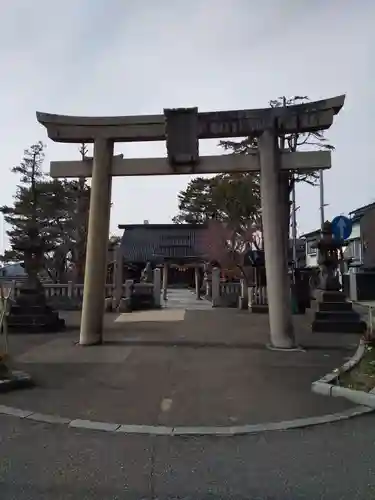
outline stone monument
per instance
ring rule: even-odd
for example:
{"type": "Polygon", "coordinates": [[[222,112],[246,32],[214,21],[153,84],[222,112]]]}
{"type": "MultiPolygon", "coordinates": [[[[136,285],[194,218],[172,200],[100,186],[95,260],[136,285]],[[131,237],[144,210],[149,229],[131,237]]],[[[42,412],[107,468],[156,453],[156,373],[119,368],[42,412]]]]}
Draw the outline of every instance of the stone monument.
{"type": "Polygon", "coordinates": [[[40,332],[55,332],[65,328],[65,321],[59,317],[58,313],[54,311],[47,305],[44,291],[38,275],[43,265],[43,255],[46,249],[46,242],[40,236],[38,230],[32,226],[26,231],[26,236],[16,249],[24,252],[24,267],[27,274],[26,282],[22,285],[19,295],[15,298],[15,302],[11,306],[8,321],[8,331],[33,333],[40,332]]]}

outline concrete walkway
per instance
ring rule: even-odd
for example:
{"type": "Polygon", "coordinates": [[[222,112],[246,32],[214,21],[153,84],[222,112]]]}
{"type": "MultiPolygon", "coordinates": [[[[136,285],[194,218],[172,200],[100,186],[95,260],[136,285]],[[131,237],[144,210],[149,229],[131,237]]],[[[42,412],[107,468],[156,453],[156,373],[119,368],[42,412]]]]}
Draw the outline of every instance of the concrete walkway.
{"type": "Polygon", "coordinates": [[[341,364],[356,351],[358,336],[311,334],[309,317],[294,317],[298,342],[306,348],[304,352],[271,352],[265,348],[268,338],[268,316],[230,309],[186,310],[168,308],[163,310],[128,314],[129,320],[119,321],[117,315],[106,314],[105,345],[90,347],[77,347],[79,317],[78,313],[66,313],[65,317],[72,330],[56,335],[13,335],[10,339],[10,348],[17,367],[31,374],[38,385],[33,389],[0,395],[0,404],[35,412],[57,415],[70,419],[80,419],[121,424],[163,426],[227,426],[256,424],[325,415],[351,409],[351,405],[344,400],[314,395],[310,389],[310,383],[341,364]]]}
{"type": "Polygon", "coordinates": [[[187,289],[173,289],[171,288],[167,290],[167,301],[162,300],[163,307],[170,309],[198,310],[212,310],[212,303],[204,298],[203,296],[201,300],[196,298],[195,291],[187,289]]]}

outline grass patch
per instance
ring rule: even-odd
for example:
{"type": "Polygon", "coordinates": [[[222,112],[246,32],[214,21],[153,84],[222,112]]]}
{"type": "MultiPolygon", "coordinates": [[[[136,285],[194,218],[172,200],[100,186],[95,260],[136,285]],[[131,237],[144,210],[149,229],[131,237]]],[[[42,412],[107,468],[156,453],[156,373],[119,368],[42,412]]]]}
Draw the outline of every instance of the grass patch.
{"type": "Polygon", "coordinates": [[[340,375],[339,380],[340,385],[352,389],[368,392],[375,388],[375,342],[365,345],[365,354],[359,363],[351,370],[340,375]]]}

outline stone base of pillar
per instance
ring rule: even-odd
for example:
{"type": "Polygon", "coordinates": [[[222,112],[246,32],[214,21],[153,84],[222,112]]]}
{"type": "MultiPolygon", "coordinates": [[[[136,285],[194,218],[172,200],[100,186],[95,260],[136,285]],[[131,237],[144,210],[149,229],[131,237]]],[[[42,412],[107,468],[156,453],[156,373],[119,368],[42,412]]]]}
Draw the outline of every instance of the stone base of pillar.
{"type": "Polygon", "coordinates": [[[288,352],[305,352],[305,350],[300,346],[288,347],[282,348],[284,347],[276,347],[271,344],[266,344],[266,348],[269,350],[273,351],[288,352]]]}

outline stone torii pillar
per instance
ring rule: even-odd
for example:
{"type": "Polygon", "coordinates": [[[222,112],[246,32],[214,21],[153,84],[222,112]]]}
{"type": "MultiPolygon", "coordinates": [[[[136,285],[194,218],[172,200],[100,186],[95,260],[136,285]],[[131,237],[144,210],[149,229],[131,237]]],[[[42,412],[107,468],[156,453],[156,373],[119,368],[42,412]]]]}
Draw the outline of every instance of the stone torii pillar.
{"type": "Polygon", "coordinates": [[[94,143],[94,156],[91,186],[88,233],[87,239],[86,262],[84,284],[84,293],[80,333],[80,345],[94,345],[102,342],[102,329],[105,292],[103,281],[106,277],[111,197],[111,189],[112,181],[111,172],[114,142],[99,137],[94,143]]]}
{"type": "Polygon", "coordinates": [[[344,103],[345,95],[334,98],[287,107],[201,113],[196,108],[165,110],[163,115],[112,117],[77,117],[37,113],[37,120],[47,128],[48,136],[56,142],[79,143],[94,143],[94,159],[75,162],[51,162],[51,177],[92,177],[92,188],[90,206],[86,266],[80,340],[80,345],[90,345],[102,342],[104,310],[104,294],[109,226],[111,176],[201,174],[208,173],[261,171],[261,190],[266,260],[266,270],[269,286],[268,294],[270,325],[270,343],[273,348],[292,349],[295,344],[292,330],[286,255],[281,243],[280,231],[282,226],[278,202],[280,198],[279,187],[279,170],[303,170],[308,171],[331,167],[330,153],[326,151],[302,152],[279,152],[275,145],[275,136],[292,133],[306,133],[328,129],[332,124],[334,116],[340,111],[344,103]],[[209,157],[199,157],[198,139],[206,139],[251,136],[259,137],[259,148],[248,155],[228,155],[209,157]],[[131,159],[113,158],[113,142],[156,141],[167,140],[168,158],[146,159],[131,159]]]}
{"type": "Polygon", "coordinates": [[[261,166],[261,173],[260,182],[263,232],[267,283],[267,294],[268,298],[270,331],[272,331],[271,346],[280,349],[290,349],[296,346],[291,314],[291,303],[290,286],[288,275],[287,257],[285,253],[285,237],[283,233],[284,225],[280,223],[280,197],[279,180],[280,170],[279,166],[280,158],[280,152],[278,146],[278,137],[273,130],[265,130],[259,138],[259,151],[261,166]]]}

